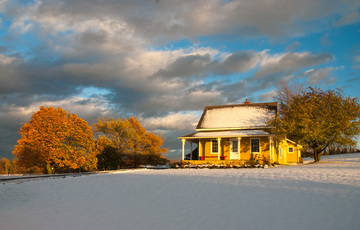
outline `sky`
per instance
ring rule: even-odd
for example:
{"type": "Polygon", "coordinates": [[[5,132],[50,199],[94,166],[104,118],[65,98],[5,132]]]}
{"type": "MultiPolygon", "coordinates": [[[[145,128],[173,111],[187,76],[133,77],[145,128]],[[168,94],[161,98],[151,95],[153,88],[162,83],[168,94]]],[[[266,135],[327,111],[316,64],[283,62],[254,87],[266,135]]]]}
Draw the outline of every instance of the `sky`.
{"type": "Polygon", "coordinates": [[[33,1],[9,0],[0,0],[0,157],[13,158],[12,152],[19,138],[18,129],[42,106],[60,107],[70,113],[74,113],[92,125],[99,117],[137,117],[144,127],[167,138],[163,145],[169,149],[167,157],[171,159],[181,158],[181,141],[176,138],[193,132],[205,106],[242,103],[247,99],[252,102],[272,102],[279,81],[294,82],[308,86],[315,86],[325,89],[340,89],[348,96],[360,98],[360,1],[356,0],[238,0],[101,0],[37,0],[33,1]]]}

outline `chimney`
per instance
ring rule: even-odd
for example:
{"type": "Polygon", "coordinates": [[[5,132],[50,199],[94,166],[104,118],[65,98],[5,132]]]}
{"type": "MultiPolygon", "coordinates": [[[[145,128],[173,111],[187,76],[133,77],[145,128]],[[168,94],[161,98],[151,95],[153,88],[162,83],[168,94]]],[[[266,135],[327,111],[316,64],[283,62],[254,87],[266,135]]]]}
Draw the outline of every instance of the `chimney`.
{"type": "Polygon", "coordinates": [[[245,102],[243,103],[245,104],[250,104],[250,103],[247,98],[245,102]]]}

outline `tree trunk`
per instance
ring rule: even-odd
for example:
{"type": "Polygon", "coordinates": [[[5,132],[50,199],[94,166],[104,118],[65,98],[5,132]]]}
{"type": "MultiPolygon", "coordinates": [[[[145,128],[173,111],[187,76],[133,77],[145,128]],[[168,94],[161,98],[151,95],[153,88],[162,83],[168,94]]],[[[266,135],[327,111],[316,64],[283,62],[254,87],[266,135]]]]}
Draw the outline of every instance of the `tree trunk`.
{"type": "Polygon", "coordinates": [[[314,160],[315,162],[319,162],[321,157],[321,152],[319,152],[317,148],[313,148],[314,152],[314,160]]]}

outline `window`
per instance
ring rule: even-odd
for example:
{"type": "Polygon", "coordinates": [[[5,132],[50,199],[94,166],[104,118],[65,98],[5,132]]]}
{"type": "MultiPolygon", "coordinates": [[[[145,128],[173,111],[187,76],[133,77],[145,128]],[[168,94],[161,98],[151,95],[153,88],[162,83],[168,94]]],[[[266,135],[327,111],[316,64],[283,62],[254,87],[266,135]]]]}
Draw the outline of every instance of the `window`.
{"type": "Polygon", "coordinates": [[[288,150],[289,153],[293,153],[294,152],[294,148],[293,147],[289,147],[288,150]]]}
{"type": "Polygon", "coordinates": [[[231,151],[234,152],[238,152],[238,140],[231,140],[231,151]]]}
{"type": "Polygon", "coordinates": [[[259,153],[260,151],[260,139],[251,139],[251,153],[259,153]]]}
{"type": "Polygon", "coordinates": [[[211,140],[211,153],[216,153],[217,155],[218,151],[218,141],[216,139],[212,139],[214,140],[211,140]]]}

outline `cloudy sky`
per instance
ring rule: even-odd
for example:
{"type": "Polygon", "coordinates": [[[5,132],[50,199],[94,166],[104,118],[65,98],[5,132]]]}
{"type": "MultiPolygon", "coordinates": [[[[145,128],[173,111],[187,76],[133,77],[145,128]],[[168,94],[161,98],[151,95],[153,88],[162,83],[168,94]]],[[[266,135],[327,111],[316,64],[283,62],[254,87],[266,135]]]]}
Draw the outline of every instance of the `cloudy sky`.
{"type": "Polygon", "coordinates": [[[347,95],[360,98],[360,1],[356,0],[238,0],[40,0],[0,0],[0,157],[12,158],[12,151],[16,142],[21,124],[28,121],[32,113],[37,111],[40,106],[60,107],[83,118],[92,124],[100,117],[127,117],[133,115],[139,118],[146,128],[159,133],[166,138],[165,147],[169,148],[168,158],[180,158],[181,143],[176,137],[193,132],[204,107],[210,105],[241,103],[247,98],[252,102],[271,102],[277,83],[282,80],[329,89],[341,88],[347,95]]]}

